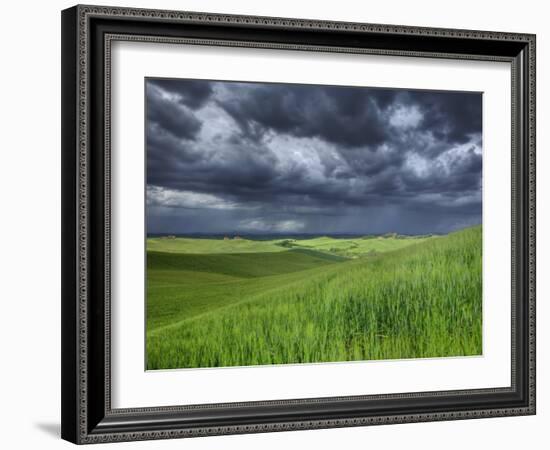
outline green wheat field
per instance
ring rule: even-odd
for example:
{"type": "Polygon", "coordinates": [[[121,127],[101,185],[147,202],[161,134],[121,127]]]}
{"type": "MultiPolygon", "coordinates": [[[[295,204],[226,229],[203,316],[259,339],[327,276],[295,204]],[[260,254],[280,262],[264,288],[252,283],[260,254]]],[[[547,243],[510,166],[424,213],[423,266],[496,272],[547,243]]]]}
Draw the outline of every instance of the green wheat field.
{"type": "Polygon", "coordinates": [[[216,239],[165,237],[147,238],[147,296],[146,365],[149,370],[162,369],[263,365],[480,355],[482,351],[482,227],[476,226],[442,236],[401,236],[394,234],[348,238],[321,237],[310,239],[279,238],[271,240],[248,239],[231,236],[216,239]]]}

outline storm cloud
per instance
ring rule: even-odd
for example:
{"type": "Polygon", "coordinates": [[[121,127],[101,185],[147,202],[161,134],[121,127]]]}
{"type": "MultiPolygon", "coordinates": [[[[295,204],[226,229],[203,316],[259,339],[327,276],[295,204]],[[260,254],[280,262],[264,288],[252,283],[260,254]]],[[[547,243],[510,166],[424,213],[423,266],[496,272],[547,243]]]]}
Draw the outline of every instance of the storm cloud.
{"type": "Polygon", "coordinates": [[[481,222],[482,128],[482,93],[398,89],[173,79],[146,79],[147,223],[149,233],[266,233],[361,234],[395,232],[406,234],[442,233],[481,222]]]}

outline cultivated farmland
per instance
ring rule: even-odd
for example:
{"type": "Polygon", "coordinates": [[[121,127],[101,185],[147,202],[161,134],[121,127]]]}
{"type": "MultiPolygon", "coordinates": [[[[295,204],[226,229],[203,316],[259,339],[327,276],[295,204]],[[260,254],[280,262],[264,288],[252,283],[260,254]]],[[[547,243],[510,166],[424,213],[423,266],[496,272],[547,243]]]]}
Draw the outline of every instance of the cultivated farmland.
{"type": "Polygon", "coordinates": [[[482,316],[481,225],[442,236],[407,237],[395,235],[340,238],[327,236],[303,239],[294,237],[272,239],[218,238],[148,238],[147,246],[147,369],[160,369],[236,366],[474,355],[481,354],[482,316]]]}

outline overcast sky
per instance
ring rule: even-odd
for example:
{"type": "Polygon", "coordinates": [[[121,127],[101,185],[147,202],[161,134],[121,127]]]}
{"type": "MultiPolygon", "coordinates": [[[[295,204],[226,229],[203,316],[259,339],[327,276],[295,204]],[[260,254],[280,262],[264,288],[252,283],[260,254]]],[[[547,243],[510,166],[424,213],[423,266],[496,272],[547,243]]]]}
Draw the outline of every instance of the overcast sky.
{"type": "Polygon", "coordinates": [[[149,234],[164,233],[265,233],[363,234],[394,232],[405,234],[443,233],[481,222],[482,126],[482,97],[480,93],[423,91],[413,90],[170,79],[146,79],[147,173],[147,225],[149,234]]]}

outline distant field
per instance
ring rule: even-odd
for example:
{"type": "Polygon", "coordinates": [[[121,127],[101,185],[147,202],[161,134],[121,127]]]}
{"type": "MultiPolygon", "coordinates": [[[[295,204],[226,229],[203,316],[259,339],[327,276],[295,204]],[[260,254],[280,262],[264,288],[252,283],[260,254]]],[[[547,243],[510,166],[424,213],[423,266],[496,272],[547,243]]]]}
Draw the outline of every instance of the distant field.
{"type": "Polygon", "coordinates": [[[226,240],[222,239],[184,238],[147,238],[147,250],[172,253],[196,253],[200,254],[207,253],[221,254],[230,253],[246,253],[269,252],[281,252],[287,249],[276,244],[276,241],[259,241],[243,239],[230,239],[226,240]]]}
{"type": "Polygon", "coordinates": [[[147,369],[234,366],[404,358],[476,355],[481,353],[481,226],[438,237],[406,237],[396,236],[343,239],[324,237],[312,239],[277,239],[273,240],[227,239],[154,238],[147,240],[147,369]]]}
{"type": "Polygon", "coordinates": [[[423,237],[375,237],[344,239],[337,239],[329,237],[322,237],[312,239],[295,241],[287,244],[301,248],[309,248],[319,251],[328,252],[349,257],[358,257],[366,254],[387,252],[403,248],[413,244],[417,244],[433,238],[423,237]]]}
{"type": "Polygon", "coordinates": [[[371,253],[377,253],[391,251],[422,242],[433,237],[411,237],[392,235],[388,236],[370,236],[351,238],[318,237],[311,239],[300,239],[284,238],[269,240],[258,240],[230,237],[222,239],[167,237],[147,238],[147,251],[174,253],[207,254],[248,253],[283,252],[290,249],[306,249],[353,258],[371,253]]]}

